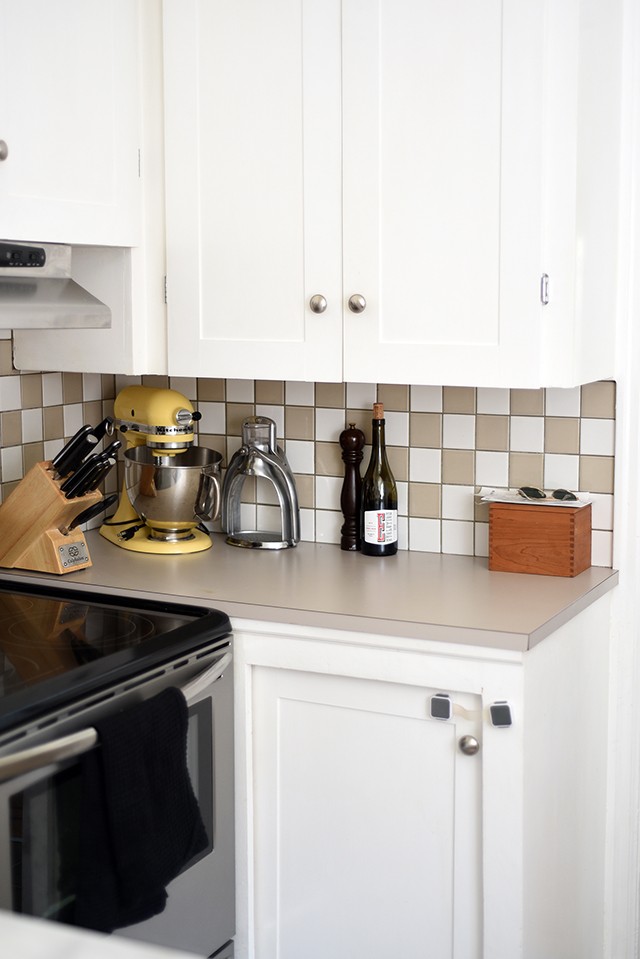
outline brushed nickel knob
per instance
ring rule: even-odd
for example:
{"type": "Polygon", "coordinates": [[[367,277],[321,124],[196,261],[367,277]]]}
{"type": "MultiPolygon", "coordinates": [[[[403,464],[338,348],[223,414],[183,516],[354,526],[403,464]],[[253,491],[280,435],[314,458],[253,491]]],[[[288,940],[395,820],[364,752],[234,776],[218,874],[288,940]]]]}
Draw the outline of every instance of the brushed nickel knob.
{"type": "Polygon", "coordinates": [[[460,738],[458,745],[460,749],[465,755],[472,756],[477,754],[480,749],[479,741],[474,737],[470,735],[466,735],[460,738]]]}
{"type": "Polygon", "coordinates": [[[312,312],[316,314],[320,314],[326,311],[327,305],[327,301],[325,297],[319,294],[316,294],[311,297],[309,302],[309,306],[312,312]]]}
{"type": "Polygon", "coordinates": [[[364,297],[360,294],[354,294],[348,299],[348,304],[350,311],[357,314],[361,313],[365,310],[366,306],[366,301],[364,297]]]}
{"type": "Polygon", "coordinates": [[[0,140],[0,161],[6,160],[9,152],[7,143],[3,140],[0,140]]]}

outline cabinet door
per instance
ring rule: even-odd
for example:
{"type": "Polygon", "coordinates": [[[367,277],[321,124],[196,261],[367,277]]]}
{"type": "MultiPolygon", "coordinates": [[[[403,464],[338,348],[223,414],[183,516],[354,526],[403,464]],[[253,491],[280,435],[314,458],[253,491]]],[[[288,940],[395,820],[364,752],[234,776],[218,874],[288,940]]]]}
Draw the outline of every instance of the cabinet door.
{"type": "Polygon", "coordinates": [[[430,718],[430,697],[434,690],[383,682],[259,667],[253,669],[255,916],[256,959],[350,959],[354,956],[381,959],[394,955],[409,959],[472,959],[481,955],[482,882],[481,877],[481,755],[464,755],[459,748],[460,737],[468,733],[480,739],[479,696],[455,694],[455,702],[469,712],[445,722],[430,718]]]}
{"type": "Polygon", "coordinates": [[[341,380],[340,69],[340,0],[234,0],[168,0],[164,3],[167,218],[167,294],[169,333],[169,372],[176,375],[341,380]],[[316,294],[327,300],[324,312],[313,312],[308,302],[316,294]]]}
{"type": "Polygon", "coordinates": [[[541,242],[541,130],[543,18],[537,5],[520,0],[456,0],[344,0],[343,63],[344,109],[344,298],[361,293],[368,305],[359,315],[345,310],[345,380],[480,385],[539,385],[541,242]]]}
{"type": "Polygon", "coordinates": [[[129,0],[65,0],[64,4],[35,0],[26,5],[0,0],[0,58],[3,94],[0,109],[0,138],[7,143],[8,156],[0,165],[0,201],[2,208],[1,234],[6,239],[129,246],[139,242],[138,171],[138,4],[129,0]]]}

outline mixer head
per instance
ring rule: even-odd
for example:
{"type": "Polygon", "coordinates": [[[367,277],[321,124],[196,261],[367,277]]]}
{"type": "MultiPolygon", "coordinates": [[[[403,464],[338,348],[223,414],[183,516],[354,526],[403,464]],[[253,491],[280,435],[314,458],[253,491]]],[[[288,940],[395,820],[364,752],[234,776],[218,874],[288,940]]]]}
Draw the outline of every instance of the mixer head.
{"type": "Polygon", "coordinates": [[[114,404],[114,414],[129,446],[145,445],[162,453],[187,449],[194,443],[194,423],[201,418],[201,414],[194,410],[189,400],[182,394],[172,389],[162,389],[137,385],[126,387],[119,392],[114,404]]]}

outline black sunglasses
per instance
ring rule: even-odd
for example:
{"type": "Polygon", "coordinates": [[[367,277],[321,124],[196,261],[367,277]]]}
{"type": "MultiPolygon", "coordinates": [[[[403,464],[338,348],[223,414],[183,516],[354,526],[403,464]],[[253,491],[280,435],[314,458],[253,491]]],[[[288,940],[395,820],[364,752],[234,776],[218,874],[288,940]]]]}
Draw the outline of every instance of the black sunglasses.
{"type": "Polygon", "coordinates": [[[562,501],[577,501],[577,496],[573,493],[564,489],[556,489],[550,494],[545,493],[544,491],[536,487],[524,486],[518,489],[518,493],[525,499],[534,501],[549,498],[553,498],[562,501]]]}

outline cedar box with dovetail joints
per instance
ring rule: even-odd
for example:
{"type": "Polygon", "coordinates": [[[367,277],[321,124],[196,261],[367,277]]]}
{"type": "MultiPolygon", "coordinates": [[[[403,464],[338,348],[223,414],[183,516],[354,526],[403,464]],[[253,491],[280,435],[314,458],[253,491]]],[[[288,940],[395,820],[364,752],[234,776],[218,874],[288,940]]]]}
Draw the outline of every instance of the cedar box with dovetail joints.
{"type": "Polygon", "coordinates": [[[491,503],[489,507],[489,569],[495,571],[527,573],[543,575],[573,577],[591,567],[591,504],[580,507],[559,507],[536,505],[491,503]]]}

